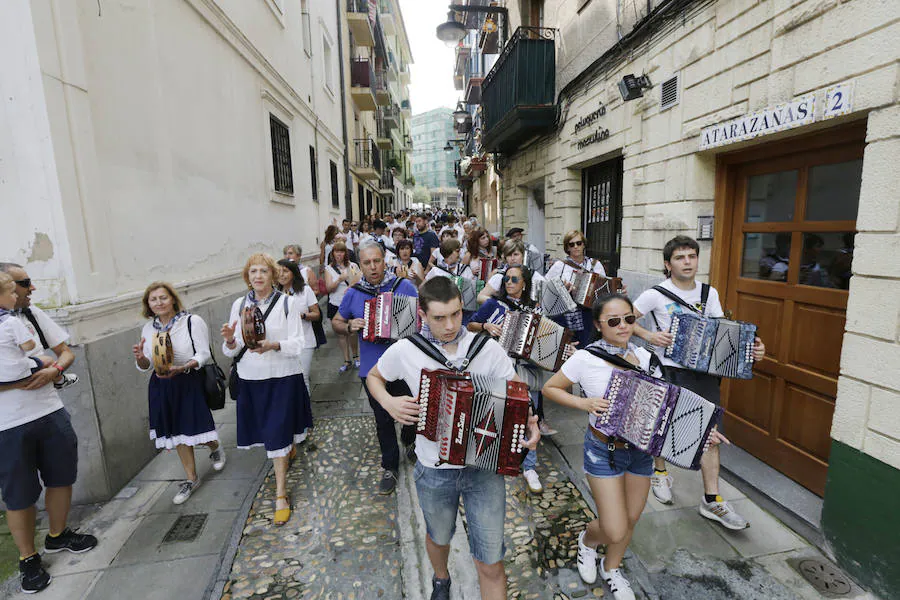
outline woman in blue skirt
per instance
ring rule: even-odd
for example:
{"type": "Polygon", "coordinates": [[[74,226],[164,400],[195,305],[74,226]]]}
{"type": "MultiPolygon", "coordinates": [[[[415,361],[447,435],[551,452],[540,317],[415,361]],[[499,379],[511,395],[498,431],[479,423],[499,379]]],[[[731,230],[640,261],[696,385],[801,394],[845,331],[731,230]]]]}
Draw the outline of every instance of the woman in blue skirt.
{"type": "Polygon", "coordinates": [[[194,446],[205,445],[211,450],[210,457],[215,471],[222,471],[226,461],[224,450],[220,447],[214,421],[205,399],[203,376],[198,369],[211,360],[208,326],[203,319],[185,311],[183,303],[171,283],[153,282],[146,289],[142,298],[143,316],[151,320],[143,326],[140,343],[132,347],[138,369],[145,372],[151,370],[154,340],[158,336],[167,335],[173,351],[173,364],[157,368],[149,379],[149,433],[157,448],[177,451],[187,476],[172,501],[180,505],[187,500],[200,484],[195,465],[194,446]]]}
{"type": "Polygon", "coordinates": [[[299,304],[293,298],[274,289],[275,281],[279,268],[274,259],[266,254],[254,254],[248,259],[242,273],[250,291],[234,301],[228,323],[222,326],[223,352],[237,362],[239,389],[236,400],[237,424],[237,444],[239,448],[265,447],[268,457],[273,459],[276,479],[276,497],[274,523],[279,526],[287,523],[292,512],[286,489],[286,476],[294,444],[302,442],[313,424],[309,394],[303,378],[300,360],[305,343],[299,304]],[[258,307],[265,321],[265,337],[251,350],[245,346],[240,324],[243,308],[258,307]]]}

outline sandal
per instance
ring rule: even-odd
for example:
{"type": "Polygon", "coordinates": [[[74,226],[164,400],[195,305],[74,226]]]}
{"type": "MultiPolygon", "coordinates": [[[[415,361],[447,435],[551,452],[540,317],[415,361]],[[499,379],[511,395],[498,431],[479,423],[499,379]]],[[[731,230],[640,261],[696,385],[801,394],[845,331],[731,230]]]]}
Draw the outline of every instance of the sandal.
{"type": "Polygon", "coordinates": [[[339,373],[343,373],[350,369],[353,363],[350,361],[344,361],[343,365],[338,369],[339,373]]]}
{"type": "Polygon", "coordinates": [[[276,509],[274,514],[273,523],[276,526],[283,526],[290,520],[292,508],[289,498],[286,496],[276,496],[276,507],[278,500],[284,500],[288,503],[288,507],[283,509],[276,509]]]}

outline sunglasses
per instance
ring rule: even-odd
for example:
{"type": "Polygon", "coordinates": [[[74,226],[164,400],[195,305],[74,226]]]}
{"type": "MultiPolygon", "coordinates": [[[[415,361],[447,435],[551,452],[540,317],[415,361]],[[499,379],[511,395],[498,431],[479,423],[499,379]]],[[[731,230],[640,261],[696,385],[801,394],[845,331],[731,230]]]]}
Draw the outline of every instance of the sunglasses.
{"type": "Polygon", "coordinates": [[[515,284],[518,283],[523,280],[523,278],[519,276],[503,276],[502,281],[504,284],[510,282],[515,284]]]}
{"type": "Polygon", "coordinates": [[[573,241],[568,244],[568,247],[576,247],[585,245],[583,240],[576,240],[578,241],[573,241]]]}
{"type": "Polygon", "coordinates": [[[619,326],[624,318],[625,323],[631,325],[635,323],[636,319],[635,315],[631,314],[624,317],[614,317],[607,319],[606,323],[609,327],[614,328],[619,326]]]}
{"type": "Polygon", "coordinates": [[[32,285],[32,280],[29,278],[25,278],[27,279],[13,281],[16,283],[16,284],[24,288],[30,288],[32,285]]]}

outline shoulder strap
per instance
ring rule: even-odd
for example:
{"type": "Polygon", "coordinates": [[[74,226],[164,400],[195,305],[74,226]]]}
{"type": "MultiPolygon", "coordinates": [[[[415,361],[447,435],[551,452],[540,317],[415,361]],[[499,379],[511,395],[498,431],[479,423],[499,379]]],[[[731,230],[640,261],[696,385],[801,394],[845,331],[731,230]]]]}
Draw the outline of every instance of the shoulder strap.
{"type": "Polygon", "coordinates": [[[192,335],[192,325],[191,316],[193,315],[189,315],[187,319],[187,327],[190,340],[191,340],[192,348],[193,353],[196,354],[196,349],[194,341],[192,335]]]}
{"type": "Polygon", "coordinates": [[[700,311],[701,314],[705,314],[706,307],[710,291],[710,286],[705,283],[701,283],[701,298],[700,302],[701,306],[700,311]]]}
{"type": "Polygon", "coordinates": [[[466,359],[470,365],[472,360],[481,352],[491,338],[487,335],[483,333],[478,333],[472,342],[466,355],[466,359]]]}
{"type": "Polygon", "coordinates": [[[649,373],[652,377],[658,368],[661,374],[663,370],[663,365],[658,355],[654,352],[650,352],[649,373]]]}
{"type": "Polygon", "coordinates": [[[391,287],[391,292],[394,292],[400,286],[403,281],[403,279],[399,277],[396,277],[391,287]]]}
{"type": "Polygon", "coordinates": [[[612,364],[629,370],[642,371],[642,369],[637,365],[632,364],[623,357],[616,355],[614,355],[600,348],[592,347],[594,348],[584,348],[587,352],[612,364]]]}
{"type": "MultiPolygon", "coordinates": [[[[658,285],[652,287],[652,289],[658,292],[671,299],[680,305],[687,308],[695,313],[700,313],[697,308],[689,304],[676,294],[658,285]]],[[[703,294],[703,290],[701,287],[701,295],[703,294]]],[[[708,295],[708,289],[707,292],[708,295]]]]}
{"type": "Polygon", "coordinates": [[[372,294],[370,290],[363,288],[359,283],[352,285],[352,289],[354,289],[360,292],[370,296],[377,296],[377,292],[376,294],[372,294]]]}
{"type": "Polygon", "coordinates": [[[48,342],[42,330],[38,324],[36,318],[30,309],[26,309],[23,313],[34,328],[44,349],[50,349],[48,342]]]}
{"type": "Polygon", "coordinates": [[[447,358],[419,333],[415,333],[404,339],[410,340],[409,341],[426,355],[434,360],[450,369],[453,369],[452,365],[448,364],[447,358]]]}

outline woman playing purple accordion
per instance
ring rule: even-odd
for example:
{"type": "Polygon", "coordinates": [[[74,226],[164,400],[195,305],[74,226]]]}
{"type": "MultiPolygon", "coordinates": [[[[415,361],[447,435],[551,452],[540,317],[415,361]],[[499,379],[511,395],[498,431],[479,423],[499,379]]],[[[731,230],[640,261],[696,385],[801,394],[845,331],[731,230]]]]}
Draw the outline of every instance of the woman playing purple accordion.
{"type": "Polygon", "coordinates": [[[207,325],[203,319],[184,310],[184,305],[172,285],[164,282],[153,282],[146,289],[142,298],[143,316],[151,320],[143,326],[140,342],[132,348],[138,370],[149,372],[154,366],[149,357],[162,350],[159,345],[169,346],[172,351],[170,364],[158,364],[150,376],[148,393],[150,437],[159,449],[176,449],[187,477],[172,500],[176,504],[183,504],[200,484],[195,463],[194,446],[205,445],[211,450],[210,456],[215,472],[224,469],[226,460],[224,451],[220,447],[213,417],[206,403],[204,391],[204,378],[198,369],[211,361],[209,334],[207,325]]]}
{"type": "MultiPolygon", "coordinates": [[[[559,404],[587,412],[590,421],[584,439],[584,470],[597,508],[598,518],[590,522],[578,539],[578,570],[583,580],[591,585],[597,578],[597,546],[604,544],[608,547],[600,565],[600,573],[616,600],[633,600],[635,596],[628,581],[619,569],[636,524],[642,513],[649,493],[653,464],[651,456],[618,440],[610,440],[596,428],[597,420],[609,409],[610,403],[604,396],[615,366],[600,356],[619,357],[653,377],[661,378],[661,371],[650,352],[631,343],[636,318],[631,301],[625,295],[609,295],[596,300],[592,312],[592,321],[600,335],[598,340],[577,351],[543,387],[543,397],[559,404]],[[577,382],[585,397],[573,395],[570,390],[577,382]]],[[[715,431],[710,437],[712,444],[727,440],[715,431]]]]}
{"type": "Polygon", "coordinates": [[[279,268],[272,257],[266,254],[254,254],[248,260],[243,270],[244,279],[250,289],[249,293],[236,299],[232,306],[229,322],[222,326],[223,352],[236,360],[239,385],[236,402],[238,448],[265,447],[268,457],[274,460],[276,482],[275,525],[283,525],[290,519],[291,507],[286,490],[286,474],[294,444],[302,442],[313,425],[309,394],[305,384],[300,361],[305,342],[299,305],[293,298],[274,289],[275,277],[279,268]],[[241,325],[244,308],[259,309],[265,326],[265,334],[250,350],[245,342],[241,325]]]}

